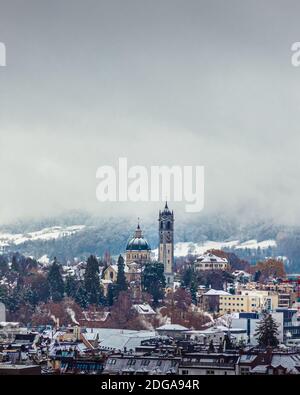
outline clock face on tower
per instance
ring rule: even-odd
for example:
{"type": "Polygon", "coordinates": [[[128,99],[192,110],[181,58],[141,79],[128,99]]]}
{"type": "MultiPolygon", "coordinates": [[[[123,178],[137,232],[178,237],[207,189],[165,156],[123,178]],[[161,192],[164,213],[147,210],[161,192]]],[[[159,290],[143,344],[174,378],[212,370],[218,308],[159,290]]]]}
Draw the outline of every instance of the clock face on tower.
{"type": "Polygon", "coordinates": [[[167,243],[171,243],[172,241],[172,237],[170,233],[168,232],[166,235],[166,241],[167,243]]]}

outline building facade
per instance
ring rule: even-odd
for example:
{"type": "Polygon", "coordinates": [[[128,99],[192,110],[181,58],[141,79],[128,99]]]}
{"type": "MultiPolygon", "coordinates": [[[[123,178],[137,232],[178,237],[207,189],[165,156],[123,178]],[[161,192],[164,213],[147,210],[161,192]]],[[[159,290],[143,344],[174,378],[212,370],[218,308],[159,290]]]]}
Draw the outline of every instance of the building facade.
{"type": "Polygon", "coordinates": [[[228,259],[219,257],[211,253],[207,253],[197,258],[195,262],[194,263],[194,267],[196,271],[219,270],[227,270],[229,267],[228,259]]]}

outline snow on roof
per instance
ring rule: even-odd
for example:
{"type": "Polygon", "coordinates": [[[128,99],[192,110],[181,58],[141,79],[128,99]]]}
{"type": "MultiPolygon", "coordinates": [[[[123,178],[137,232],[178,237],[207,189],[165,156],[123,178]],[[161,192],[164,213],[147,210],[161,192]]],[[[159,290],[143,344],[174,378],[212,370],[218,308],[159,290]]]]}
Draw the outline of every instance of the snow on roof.
{"type": "Polygon", "coordinates": [[[242,276],[240,275],[247,277],[251,276],[251,274],[242,270],[234,270],[236,271],[232,272],[232,275],[235,276],[242,276]]]}
{"type": "Polygon", "coordinates": [[[207,253],[197,258],[197,262],[210,263],[228,263],[228,261],[226,258],[222,258],[211,253],[207,253]]]}
{"type": "Polygon", "coordinates": [[[231,295],[231,294],[222,290],[220,290],[210,289],[209,291],[204,294],[205,295],[231,295]]]}
{"type": "Polygon", "coordinates": [[[267,371],[267,365],[258,365],[256,366],[252,369],[251,370],[252,373],[266,373],[267,371]]]}
{"type": "MultiPolygon", "coordinates": [[[[223,333],[224,331],[216,327],[211,327],[206,329],[200,330],[190,330],[185,333],[189,334],[207,335],[210,334],[223,333]]],[[[227,330],[228,332],[228,328],[226,328],[227,330]]]]}
{"type": "Polygon", "coordinates": [[[289,371],[293,370],[296,366],[300,367],[300,355],[294,354],[292,355],[276,354],[274,355],[273,355],[271,364],[273,367],[277,367],[281,366],[285,368],[289,371]]]}
{"type": "Polygon", "coordinates": [[[87,333],[99,334],[99,340],[101,348],[118,350],[123,350],[125,346],[129,350],[141,345],[141,341],[157,337],[156,332],[152,331],[144,331],[128,330],[105,328],[87,328],[87,333]]]}
{"type": "Polygon", "coordinates": [[[187,331],[190,329],[178,324],[166,324],[158,328],[157,329],[157,330],[161,330],[174,331],[187,331]]]}
{"type": "Polygon", "coordinates": [[[140,314],[144,314],[155,315],[156,313],[149,304],[136,304],[132,307],[140,314]]]}
{"type": "Polygon", "coordinates": [[[97,338],[98,334],[96,333],[83,333],[82,335],[85,339],[89,341],[93,341],[97,340],[97,338]]]}
{"type": "Polygon", "coordinates": [[[250,363],[254,361],[257,357],[257,355],[247,354],[242,354],[240,357],[240,362],[246,363],[250,363]]]}

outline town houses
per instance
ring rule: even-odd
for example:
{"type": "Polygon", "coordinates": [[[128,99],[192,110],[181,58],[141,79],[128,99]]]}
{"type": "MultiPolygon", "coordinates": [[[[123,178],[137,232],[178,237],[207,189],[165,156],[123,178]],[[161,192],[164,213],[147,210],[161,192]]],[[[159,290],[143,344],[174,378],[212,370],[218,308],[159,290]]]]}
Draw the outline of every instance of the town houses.
{"type": "MultiPolygon", "coordinates": [[[[14,321],[11,306],[0,302],[0,374],[53,374],[70,375],[75,374],[144,375],[231,375],[300,374],[300,316],[298,277],[285,275],[282,261],[266,258],[263,263],[251,266],[225,250],[208,250],[203,253],[177,260],[174,252],[175,234],[175,215],[166,202],[158,214],[157,248],[152,249],[139,219],[137,224],[120,254],[115,257],[106,252],[102,262],[99,257],[91,256],[85,261],[76,260],[73,265],[59,265],[56,259],[47,265],[35,265],[29,275],[49,288],[50,297],[46,295],[42,302],[35,301],[39,312],[27,321],[24,315],[14,321]],[[60,295],[58,286],[61,282],[63,288],[60,295]],[[51,276],[55,276],[55,281],[51,283],[51,276]]],[[[15,256],[1,280],[2,287],[14,288],[18,282],[10,283],[10,272],[17,263],[15,256]]],[[[33,266],[31,258],[25,262],[33,266]]]]}

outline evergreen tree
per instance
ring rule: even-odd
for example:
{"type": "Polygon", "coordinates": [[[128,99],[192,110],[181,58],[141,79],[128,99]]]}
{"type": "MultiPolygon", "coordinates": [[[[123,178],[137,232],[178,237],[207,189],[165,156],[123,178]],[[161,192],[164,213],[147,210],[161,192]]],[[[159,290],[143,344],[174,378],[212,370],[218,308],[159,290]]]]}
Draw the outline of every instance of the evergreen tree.
{"type": "Polygon", "coordinates": [[[65,291],[67,296],[74,299],[78,288],[78,281],[73,277],[75,276],[69,276],[66,278],[65,287],[65,291]]]}
{"type": "Polygon", "coordinates": [[[50,292],[49,283],[47,279],[44,275],[39,274],[35,274],[37,275],[31,276],[30,287],[33,294],[33,298],[36,298],[37,302],[37,303],[42,302],[47,302],[50,296],[50,292]]]}
{"type": "Polygon", "coordinates": [[[118,259],[118,266],[117,281],[116,281],[118,292],[125,291],[128,289],[128,286],[126,281],[125,272],[124,270],[125,268],[124,260],[121,254],[118,259]]]}
{"type": "Polygon", "coordinates": [[[194,270],[190,267],[189,267],[183,272],[182,279],[182,285],[185,287],[191,287],[192,283],[195,282],[195,275],[194,270]]]}
{"type": "Polygon", "coordinates": [[[80,283],[77,290],[75,297],[75,302],[83,308],[86,308],[88,305],[88,299],[86,291],[83,283],[80,283]]]}
{"type": "Polygon", "coordinates": [[[7,257],[3,255],[0,255],[0,276],[5,276],[8,271],[9,271],[9,267],[7,257]]]}
{"type": "Polygon", "coordinates": [[[61,268],[57,261],[55,257],[54,260],[49,270],[47,278],[50,290],[50,294],[52,299],[54,302],[58,302],[62,300],[64,296],[64,282],[61,273],[61,268]]]}
{"type": "Polygon", "coordinates": [[[14,288],[12,292],[8,295],[6,307],[11,312],[15,312],[20,308],[22,301],[22,296],[18,289],[16,288],[14,288]]]}
{"type": "Polygon", "coordinates": [[[109,284],[107,294],[107,302],[108,306],[112,306],[117,300],[118,298],[118,294],[117,285],[115,284],[109,284]]]}
{"type": "Polygon", "coordinates": [[[5,303],[3,304],[7,304],[8,296],[8,291],[6,287],[4,286],[0,286],[0,302],[5,303]]]}
{"type": "Polygon", "coordinates": [[[190,289],[192,300],[194,304],[197,304],[197,294],[198,288],[197,283],[193,281],[191,284],[190,289]]]}
{"type": "Polygon", "coordinates": [[[153,301],[153,305],[156,306],[158,305],[160,300],[164,298],[164,289],[166,285],[166,282],[164,274],[164,264],[157,262],[146,264],[143,272],[142,279],[142,286],[144,291],[152,295],[153,301]]]}
{"type": "Polygon", "coordinates": [[[88,303],[98,305],[103,303],[103,293],[100,284],[99,269],[99,265],[96,257],[92,255],[87,259],[87,265],[84,277],[84,284],[88,303]]]}
{"type": "Polygon", "coordinates": [[[261,271],[259,270],[255,272],[253,281],[256,282],[258,282],[261,276],[261,271]]]}
{"type": "Polygon", "coordinates": [[[36,292],[31,289],[33,288],[27,288],[24,293],[24,301],[29,303],[31,306],[35,306],[37,305],[39,301],[36,292]]]}
{"type": "Polygon", "coordinates": [[[19,263],[16,255],[13,255],[12,259],[11,270],[15,271],[15,272],[19,273],[20,269],[19,263]]]}
{"type": "Polygon", "coordinates": [[[270,314],[266,312],[264,312],[262,318],[258,324],[258,326],[255,333],[255,337],[257,338],[258,342],[261,347],[277,347],[279,343],[278,336],[279,332],[278,331],[278,326],[279,326],[270,314]]]}

